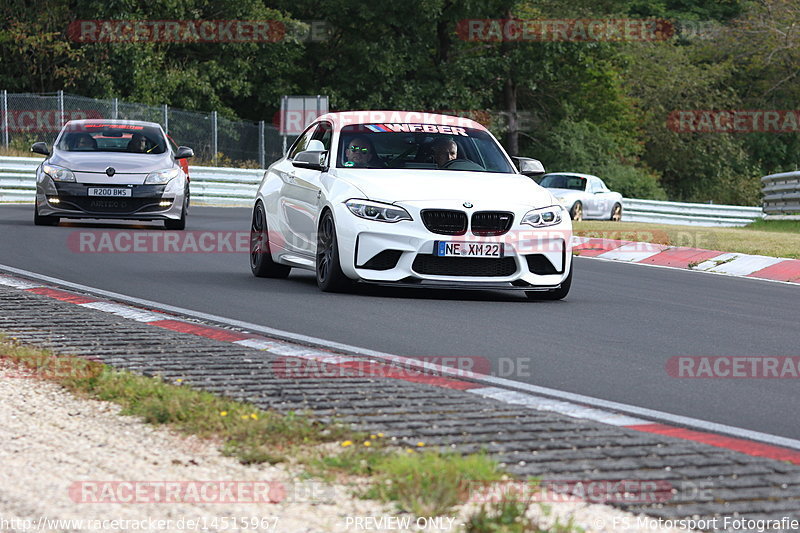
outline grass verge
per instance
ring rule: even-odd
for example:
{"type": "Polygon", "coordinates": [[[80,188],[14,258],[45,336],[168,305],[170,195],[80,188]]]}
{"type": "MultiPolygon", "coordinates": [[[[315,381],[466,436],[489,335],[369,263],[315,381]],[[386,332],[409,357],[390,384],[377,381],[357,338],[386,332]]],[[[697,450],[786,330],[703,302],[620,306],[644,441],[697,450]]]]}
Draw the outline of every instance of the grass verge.
{"type": "Polygon", "coordinates": [[[720,228],[639,223],[633,222],[582,221],[574,223],[574,233],[578,236],[622,240],[698,248],[702,249],[777,257],[800,259],[800,221],[758,221],[748,226],[740,228],[720,228]]]}
{"type": "MultiPolygon", "coordinates": [[[[0,358],[14,363],[26,377],[44,379],[59,384],[78,396],[116,403],[122,407],[121,414],[141,417],[147,423],[168,426],[176,431],[218,441],[223,453],[236,458],[244,464],[295,460],[306,467],[306,475],[330,479],[342,474],[359,478],[364,489],[359,496],[396,504],[398,511],[421,517],[441,516],[452,512],[455,507],[467,501],[472,483],[484,484],[508,479],[498,464],[484,453],[465,455],[429,450],[419,441],[414,448],[399,449],[388,445],[383,433],[371,434],[353,431],[343,424],[324,424],[304,414],[265,411],[249,404],[232,400],[183,385],[179,379],[170,384],[159,377],[148,377],[117,370],[101,363],[71,356],[60,356],[45,350],[22,345],[0,334],[0,358]]],[[[520,533],[546,531],[525,516],[531,503],[502,501],[483,505],[468,521],[468,532],[520,533]]],[[[561,533],[579,531],[570,524],[561,527],[556,520],[559,529],[547,530],[561,533]]]]}
{"type": "Polygon", "coordinates": [[[329,476],[333,473],[361,476],[368,476],[369,480],[361,494],[364,498],[396,503],[398,511],[411,513],[417,516],[441,516],[469,498],[471,484],[483,484],[508,478],[498,464],[484,453],[465,455],[424,449],[424,443],[420,442],[417,447],[401,449],[385,446],[374,440],[363,443],[350,444],[338,454],[305,459],[310,471],[316,475],[329,476]]]}
{"type": "Polygon", "coordinates": [[[236,401],[185,386],[178,379],[173,386],[158,377],[148,377],[117,370],[103,364],[76,357],[54,355],[47,351],[18,345],[0,336],[0,346],[2,357],[19,364],[34,376],[58,383],[70,391],[84,397],[113,402],[123,407],[121,414],[138,416],[148,423],[159,425],[168,425],[180,432],[221,441],[223,454],[237,458],[244,464],[281,461],[298,447],[363,437],[341,424],[323,424],[308,416],[294,413],[283,414],[262,410],[252,405],[236,401]]]}

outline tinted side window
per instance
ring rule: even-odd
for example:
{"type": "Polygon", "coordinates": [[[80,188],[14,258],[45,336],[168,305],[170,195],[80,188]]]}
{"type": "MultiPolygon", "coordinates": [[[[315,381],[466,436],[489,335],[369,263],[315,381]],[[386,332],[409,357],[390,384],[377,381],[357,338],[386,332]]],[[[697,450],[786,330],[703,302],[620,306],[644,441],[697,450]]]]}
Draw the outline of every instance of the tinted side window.
{"type": "Polygon", "coordinates": [[[332,133],[332,125],[328,122],[321,122],[317,127],[312,137],[312,140],[319,140],[324,144],[325,150],[330,151],[331,147],[332,133]]]}
{"type": "Polygon", "coordinates": [[[297,153],[305,150],[309,142],[312,138],[313,133],[316,129],[316,125],[312,125],[300,136],[294,145],[290,148],[289,155],[289,159],[293,159],[297,153]]]}

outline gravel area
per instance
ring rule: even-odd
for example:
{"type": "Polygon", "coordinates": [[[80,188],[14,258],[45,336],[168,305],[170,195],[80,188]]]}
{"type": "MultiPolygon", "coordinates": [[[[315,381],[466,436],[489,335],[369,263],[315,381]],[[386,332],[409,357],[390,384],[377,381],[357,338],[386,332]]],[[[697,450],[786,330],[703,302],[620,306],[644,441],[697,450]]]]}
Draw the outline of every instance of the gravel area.
{"type": "MultiPolygon", "coordinates": [[[[370,531],[460,531],[470,509],[462,508],[458,514],[420,528],[408,515],[395,515],[391,506],[355,498],[347,487],[309,480],[285,465],[245,466],[219,453],[214,442],[180,436],[120,414],[118,405],[79,398],[54,384],[29,377],[20,368],[0,359],[0,443],[0,531],[221,531],[250,530],[292,533],[370,531]],[[184,489],[185,501],[177,501],[167,486],[184,489]],[[215,503],[217,495],[225,495],[225,503],[215,503]],[[402,527],[403,519],[412,520],[409,528],[402,527]]],[[[637,526],[637,516],[605,506],[576,503],[552,503],[549,521],[558,518],[563,524],[570,515],[588,532],[678,531],[637,526]]],[[[531,513],[542,513],[538,506],[531,507],[531,513]]]]}

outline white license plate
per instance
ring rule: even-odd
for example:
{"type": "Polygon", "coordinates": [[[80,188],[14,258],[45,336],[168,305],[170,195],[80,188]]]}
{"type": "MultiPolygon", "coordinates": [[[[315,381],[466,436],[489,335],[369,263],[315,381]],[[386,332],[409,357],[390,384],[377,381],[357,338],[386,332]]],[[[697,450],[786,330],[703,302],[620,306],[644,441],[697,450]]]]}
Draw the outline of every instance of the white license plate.
{"type": "Polygon", "coordinates": [[[442,257],[485,257],[502,258],[504,253],[503,243],[481,243],[450,241],[434,241],[434,255],[442,257]]]}
{"type": "Polygon", "coordinates": [[[109,197],[131,197],[132,193],[130,188],[110,188],[92,187],[88,189],[88,196],[109,197]]]}

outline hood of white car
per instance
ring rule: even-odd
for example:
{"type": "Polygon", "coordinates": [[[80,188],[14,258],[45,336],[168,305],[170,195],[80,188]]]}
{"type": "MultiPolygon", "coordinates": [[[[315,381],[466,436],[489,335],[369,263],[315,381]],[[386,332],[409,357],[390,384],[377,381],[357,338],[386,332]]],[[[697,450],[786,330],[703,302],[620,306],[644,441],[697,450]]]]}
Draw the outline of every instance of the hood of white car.
{"type": "Polygon", "coordinates": [[[444,201],[455,200],[461,202],[468,201],[473,202],[482,201],[519,204],[541,207],[552,205],[553,201],[549,192],[524,175],[512,174],[458,171],[417,169],[412,170],[394,169],[337,169],[337,176],[353,185],[365,193],[370,200],[389,203],[440,200],[444,201]]]}
{"type": "Polygon", "coordinates": [[[551,192],[555,197],[559,197],[578,196],[585,194],[585,191],[579,191],[574,189],[554,188],[547,188],[547,190],[551,192]]]}

